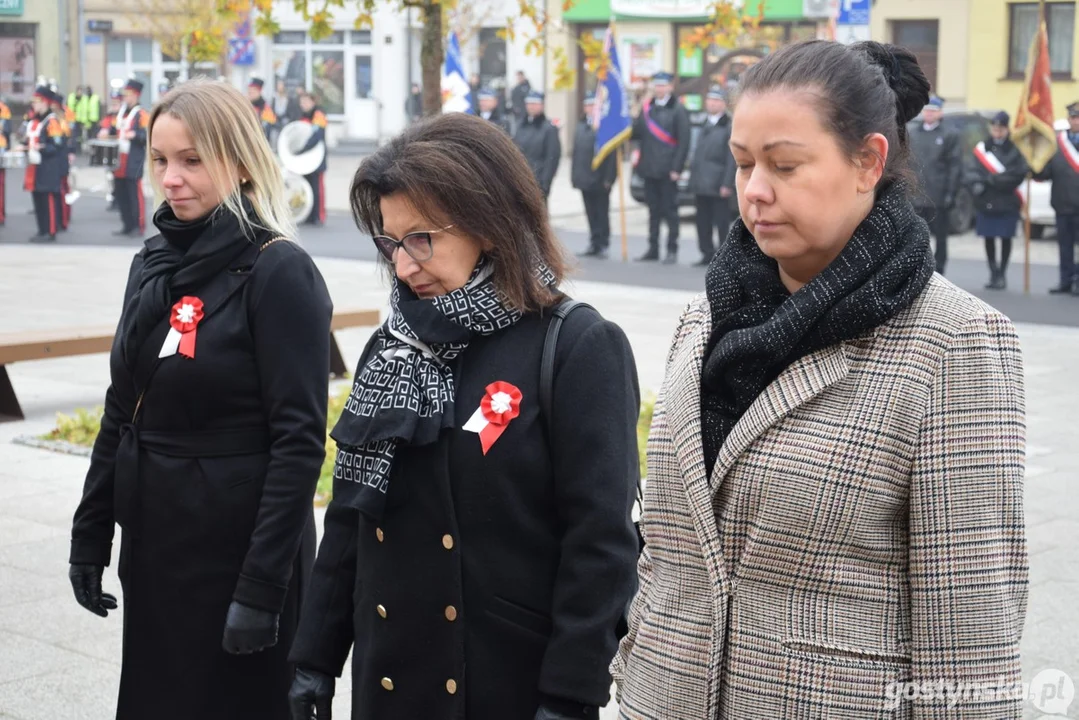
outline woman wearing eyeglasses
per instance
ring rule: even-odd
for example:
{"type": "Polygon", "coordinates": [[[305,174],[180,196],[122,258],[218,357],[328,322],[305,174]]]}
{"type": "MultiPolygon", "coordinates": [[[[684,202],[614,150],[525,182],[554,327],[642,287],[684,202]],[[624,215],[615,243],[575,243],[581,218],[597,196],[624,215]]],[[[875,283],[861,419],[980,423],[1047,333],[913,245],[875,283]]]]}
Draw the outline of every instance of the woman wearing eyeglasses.
{"type": "Polygon", "coordinates": [[[335,678],[353,649],[351,708],[355,720],[512,720],[596,718],[610,691],[608,664],[616,649],[620,619],[635,587],[637,540],[630,516],[639,469],[635,433],[640,397],[631,349],[623,332],[589,307],[568,314],[557,341],[549,417],[540,409],[541,354],[564,272],[563,253],[547,222],[544,198],[523,156],[500,129],[473,116],[450,114],[417,123],[360,165],[350,191],[356,224],[370,234],[393,275],[390,316],[367,344],[345,412],[331,434],[338,444],[333,499],[326,513],[324,535],[291,660],[299,666],[291,694],[294,720],[329,717],[335,678]]]}

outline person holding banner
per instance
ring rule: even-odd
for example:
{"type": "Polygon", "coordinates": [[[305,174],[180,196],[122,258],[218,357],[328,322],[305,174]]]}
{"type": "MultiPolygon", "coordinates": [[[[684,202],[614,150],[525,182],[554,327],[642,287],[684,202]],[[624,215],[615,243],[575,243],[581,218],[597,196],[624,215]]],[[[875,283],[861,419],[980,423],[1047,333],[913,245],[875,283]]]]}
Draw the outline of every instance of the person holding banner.
{"type": "Polygon", "coordinates": [[[686,163],[690,139],[690,125],[687,111],[672,95],[672,74],[660,71],[653,76],[653,96],[647,99],[633,125],[632,137],[640,142],[640,155],[636,172],[644,179],[646,199],[649,213],[649,249],[637,261],[659,261],[659,238],[661,221],[666,221],[668,228],[667,253],[663,263],[672,264],[677,262],[679,230],[680,231],[677,198],[677,183],[686,163]]]}
{"type": "Polygon", "coordinates": [[[606,259],[610,240],[610,191],[617,177],[616,154],[607,154],[597,169],[593,169],[596,136],[594,112],[595,98],[594,93],[587,93],[584,102],[584,114],[577,126],[572,152],[571,179],[573,187],[581,192],[589,225],[590,246],[578,256],[606,259]]]}
{"type": "Polygon", "coordinates": [[[1023,202],[1023,198],[1018,189],[1031,168],[1010,138],[1009,126],[1010,118],[1006,112],[1000,110],[990,123],[990,137],[976,145],[973,152],[978,161],[971,172],[970,184],[975,197],[976,217],[976,235],[983,237],[991,275],[986,289],[1002,290],[1007,288],[1006,272],[1023,202]],[[996,256],[997,238],[1000,238],[1001,253],[999,263],[996,256]]]}
{"type": "Polygon", "coordinates": [[[1079,101],[1067,106],[1069,129],[1058,133],[1058,151],[1040,173],[1034,176],[1034,180],[1052,180],[1050,201],[1056,216],[1056,227],[1059,250],[1059,261],[1060,283],[1048,291],[1052,294],[1071,294],[1079,296],[1079,274],[1075,262],[1075,247],[1079,239],[1079,101]]]}

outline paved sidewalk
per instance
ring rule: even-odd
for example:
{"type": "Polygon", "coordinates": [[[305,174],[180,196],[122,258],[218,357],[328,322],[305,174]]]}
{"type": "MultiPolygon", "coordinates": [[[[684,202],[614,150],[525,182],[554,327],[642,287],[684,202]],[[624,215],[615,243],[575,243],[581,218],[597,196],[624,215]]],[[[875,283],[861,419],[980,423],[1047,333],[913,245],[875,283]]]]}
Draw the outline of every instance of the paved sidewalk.
{"type": "MultiPolygon", "coordinates": [[[[11,444],[13,436],[47,432],[56,412],[100,405],[108,380],[106,355],[14,364],[8,369],[29,418],[25,422],[0,424],[0,718],[7,720],[100,720],[113,716],[119,671],[121,618],[98,619],[75,605],[66,577],[70,518],[79,498],[87,460],[11,444]]],[[[1026,363],[1029,449],[1026,504],[1031,563],[1031,588],[1023,646],[1025,680],[1047,667],[1062,670],[1079,682],[1079,623],[1073,609],[1079,594],[1079,558],[1073,549],[1079,534],[1079,495],[1072,486],[1079,475],[1079,451],[1073,437],[1075,357],[1079,357],[1079,330],[1041,325],[1021,325],[1026,363]]],[[[22,329],[115,323],[132,250],[117,248],[3,246],[0,254],[0,333],[22,329]]],[[[613,284],[579,282],[572,294],[592,304],[626,330],[636,354],[642,389],[655,391],[660,386],[666,352],[677,318],[692,293],[613,284]]],[[[373,263],[317,258],[336,305],[381,307],[387,294],[373,263]]],[[[360,328],[339,333],[346,361],[354,364],[369,331],[360,328]]],[[[340,682],[335,716],[348,718],[349,688],[347,678],[340,682]]],[[[107,589],[119,590],[113,567],[106,574],[107,589]]],[[[615,717],[614,708],[607,709],[603,720],[615,717]]]]}

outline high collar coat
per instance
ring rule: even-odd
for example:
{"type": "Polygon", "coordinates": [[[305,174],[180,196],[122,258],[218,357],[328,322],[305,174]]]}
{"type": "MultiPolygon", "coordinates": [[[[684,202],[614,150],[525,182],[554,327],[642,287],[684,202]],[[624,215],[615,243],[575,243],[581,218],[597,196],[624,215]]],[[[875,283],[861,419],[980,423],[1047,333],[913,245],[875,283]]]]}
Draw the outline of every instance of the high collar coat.
{"type": "Polygon", "coordinates": [[[700,374],[711,323],[708,301],[702,296],[689,305],[676,332],[651,430],[642,529],[647,544],[639,563],[640,588],[629,613],[629,630],[612,665],[623,718],[635,720],[785,718],[1020,718],[1021,700],[966,700],[950,710],[943,701],[898,699],[902,682],[1019,682],[1019,644],[1026,602],[1027,574],[1022,495],[1025,438],[1022,360],[1016,333],[1007,318],[936,275],[911,307],[864,336],[812,353],[793,363],[758,397],[725,440],[710,478],[706,472],[701,440],[700,374]]]}

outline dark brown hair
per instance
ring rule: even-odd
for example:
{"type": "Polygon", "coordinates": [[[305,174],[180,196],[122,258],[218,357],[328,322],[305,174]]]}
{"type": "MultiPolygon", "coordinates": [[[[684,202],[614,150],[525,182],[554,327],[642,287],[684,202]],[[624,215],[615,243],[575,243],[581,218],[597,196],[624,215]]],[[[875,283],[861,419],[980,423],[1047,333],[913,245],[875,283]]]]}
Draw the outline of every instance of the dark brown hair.
{"type": "Polygon", "coordinates": [[[383,233],[380,198],[403,192],[419,213],[439,227],[452,224],[455,231],[479,239],[485,255],[494,261],[494,284],[511,306],[525,313],[552,306],[561,296],[556,288],[566,274],[566,263],[563,251],[548,222],[546,202],[525,158],[506,133],[494,124],[472,115],[452,113],[418,121],[363,161],[354,176],[350,192],[352,212],[359,230],[370,235],[383,233]],[[556,280],[552,287],[545,286],[534,274],[539,263],[545,264],[556,280]]]}
{"type": "Polygon", "coordinates": [[[739,91],[739,95],[758,94],[774,90],[808,90],[816,96],[822,125],[837,138],[841,148],[852,158],[860,152],[868,135],[878,133],[888,138],[889,150],[878,189],[897,179],[902,179],[910,190],[917,184],[909,167],[909,146],[905,124],[917,116],[929,101],[929,83],[913,54],[900,47],[874,42],[860,42],[849,46],[836,42],[813,40],[787,46],[751,67],[744,75],[739,91]]]}

